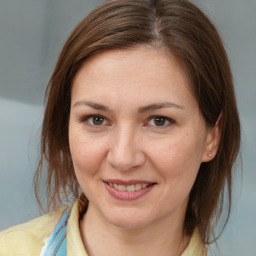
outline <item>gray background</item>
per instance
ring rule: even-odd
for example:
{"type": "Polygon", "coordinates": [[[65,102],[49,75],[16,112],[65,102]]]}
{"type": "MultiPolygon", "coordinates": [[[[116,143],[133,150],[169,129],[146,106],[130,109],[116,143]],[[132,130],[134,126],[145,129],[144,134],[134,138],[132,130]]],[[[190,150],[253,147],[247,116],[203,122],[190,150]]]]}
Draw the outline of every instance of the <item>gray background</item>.
{"type": "MultiPolygon", "coordinates": [[[[38,158],[40,128],[43,112],[43,97],[45,88],[55,64],[59,51],[72,29],[88,12],[102,1],[76,0],[0,0],[0,206],[0,230],[28,220],[40,214],[34,198],[32,180],[38,158]]],[[[239,167],[236,172],[232,214],[228,224],[218,243],[221,255],[228,256],[256,256],[256,167],[255,147],[256,137],[255,133],[256,121],[255,109],[256,105],[256,76],[256,0],[194,0],[194,2],[206,12],[215,23],[221,34],[230,59],[234,77],[238,103],[243,129],[242,147],[241,151],[243,159],[243,178],[239,167]]],[[[220,254],[213,245],[212,255],[220,254]]]]}

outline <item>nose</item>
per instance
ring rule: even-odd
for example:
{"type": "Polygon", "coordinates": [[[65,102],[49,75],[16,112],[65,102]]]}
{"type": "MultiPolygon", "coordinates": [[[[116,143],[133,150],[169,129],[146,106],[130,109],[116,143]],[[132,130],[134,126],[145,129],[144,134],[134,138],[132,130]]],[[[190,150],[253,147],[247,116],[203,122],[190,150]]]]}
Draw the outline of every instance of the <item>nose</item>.
{"type": "Polygon", "coordinates": [[[107,162],[113,167],[117,170],[122,171],[127,171],[143,165],[145,161],[145,155],[143,150],[142,141],[142,137],[136,129],[128,126],[123,126],[125,127],[120,127],[116,129],[116,131],[112,133],[110,140],[109,148],[107,156],[107,162]]]}

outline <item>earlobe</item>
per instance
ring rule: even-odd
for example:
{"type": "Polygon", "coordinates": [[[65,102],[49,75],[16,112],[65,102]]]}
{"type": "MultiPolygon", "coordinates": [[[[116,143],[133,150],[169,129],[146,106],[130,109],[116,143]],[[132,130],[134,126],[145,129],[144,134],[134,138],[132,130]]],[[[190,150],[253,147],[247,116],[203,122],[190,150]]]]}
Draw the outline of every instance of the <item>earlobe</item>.
{"type": "Polygon", "coordinates": [[[207,162],[212,160],[215,156],[217,152],[219,145],[220,140],[221,120],[222,115],[220,114],[214,127],[208,128],[206,139],[204,152],[202,158],[202,162],[207,162]]]}

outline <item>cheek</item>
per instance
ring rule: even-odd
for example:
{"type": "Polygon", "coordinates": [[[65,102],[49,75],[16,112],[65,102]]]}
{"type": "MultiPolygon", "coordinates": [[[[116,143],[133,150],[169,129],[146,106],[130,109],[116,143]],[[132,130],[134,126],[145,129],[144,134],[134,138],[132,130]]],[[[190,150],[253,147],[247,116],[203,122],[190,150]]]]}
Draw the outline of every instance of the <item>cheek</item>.
{"type": "Polygon", "coordinates": [[[201,158],[203,150],[202,141],[197,139],[196,136],[191,136],[187,133],[182,136],[174,136],[173,138],[167,139],[161,143],[151,144],[150,148],[151,150],[147,152],[150,157],[152,162],[155,166],[161,176],[169,182],[182,183],[193,183],[196,176],[198,172],[201,162],[201,158]]]}
{"type": "Polygon", "coordinates": [[[104,155],[104,148],[102,144],[102,143],[97,142],[94,137],[94,139],[89,136],[85,136],[83,133],[80,132],[76,133],[70,133],[69,136],[70,149],[75,172],[76,173],[78,180],[80,176],[93,175],[97,172],[99,166],[104,155]]]}
{"type": "Polygon", "coordinates": [[[154,155],[154,159],[151,160],[156,165],[154,166],[157,171],[160,178],[160,184],[164,184],[162,193],[166,206],[169,210],[170,206],[173,210],[182,205],[185,206],[189,197],[190,192],[195,181],[197,176],[200,164],[198,153],[200,152],[195,152],[195,148],[190,145],[186,144],[176,143],[170,143],[163,148],[159,147],[154,150],[160,153],[154,155]]]}

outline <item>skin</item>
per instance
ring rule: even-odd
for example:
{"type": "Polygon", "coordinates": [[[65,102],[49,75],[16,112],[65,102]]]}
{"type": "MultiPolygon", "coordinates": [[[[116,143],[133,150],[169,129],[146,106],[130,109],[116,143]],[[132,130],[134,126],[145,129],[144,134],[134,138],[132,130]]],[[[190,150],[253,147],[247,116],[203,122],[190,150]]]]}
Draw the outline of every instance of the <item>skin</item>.
{"type": "Polygon", "coordinates": [[[219,134],[218,126],[211,128],[207,127],[201,115],[196,101],[190,89],[190,82],[184,70],[178,61],[170,54],[150,46],[139,46],[126,50],[111,50],[92,56],[81,68],[76,75],[72,85],[71,106],[69,128],[69,141],[72,158],[77,179],[82,189],[89,201],[88,209],[80,223],[80,229],[84,245],[90,256],[113,255],[169,255],[180,255],[188,245],[190,238],[183,235],[184,219],[190,191],[194,183],[201,163],[210,160],[209,154],[215,155],[217,149],[219,134]],[[107,191],[105,181],[109,179],[118,179],[124,181],[134,180],[147,181],[155,184],[150,191],[143,196],[135,200],[120,200],[115,198],[107,191]],[[100,115],[99,119],[95,117],[90,115],[100,115]],[[155,115],[162,118],[155,119],[155,115]]]}

